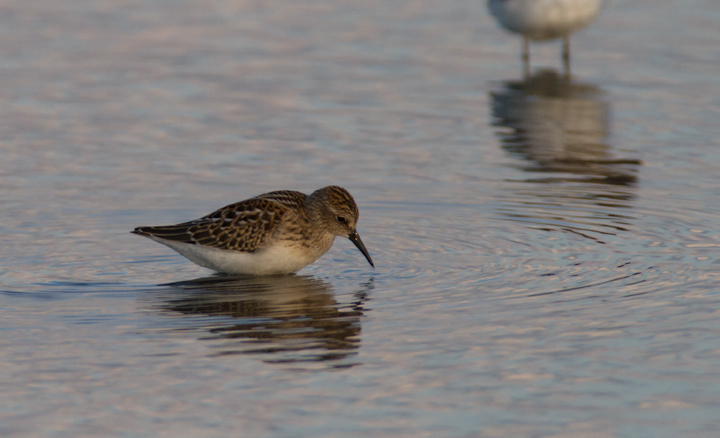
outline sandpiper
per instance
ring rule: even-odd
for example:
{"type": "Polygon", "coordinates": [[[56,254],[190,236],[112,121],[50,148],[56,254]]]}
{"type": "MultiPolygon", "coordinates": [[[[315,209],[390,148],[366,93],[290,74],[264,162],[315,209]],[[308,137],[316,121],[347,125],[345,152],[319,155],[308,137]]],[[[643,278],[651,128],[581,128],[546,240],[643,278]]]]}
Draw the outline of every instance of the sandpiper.
{"type": "Polygon", "coordinates": [[[168,246],[198,265],[223,273],[258,275],[289,274],[297,271],[315,261],[330,249],[336,236],[347,237],[362,253],[370,264],[374,267],[372,260],[355,228],[359,217],[357,205],[348,191],[338,186],[328,186],[315,191],[309,196],[297,191],[275,191],[229,205],[199,219],[175,225],[138,227],[132,232],[146,237],[168,246]]]}
{"type": "Polygon", "coordinates": [[[570,66],[570,58],[569,37],[571,33],[587,26],[595,19],[601,7],[602,0],[488,0],[488,6],[492,14],[505,29],[523,35],[523,51],[522,56],[525,75],[529,76],[530,72],[529,61],[529,40],[544,41],[563,38],[563,63],[566,76],[569,76],[570,66]]]}

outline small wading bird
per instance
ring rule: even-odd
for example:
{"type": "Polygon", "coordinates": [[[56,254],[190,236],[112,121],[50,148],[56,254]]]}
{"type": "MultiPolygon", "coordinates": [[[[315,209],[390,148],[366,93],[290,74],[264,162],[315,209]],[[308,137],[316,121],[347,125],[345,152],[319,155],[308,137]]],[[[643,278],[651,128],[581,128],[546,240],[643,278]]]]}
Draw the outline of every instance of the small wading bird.
{"type": "Polygon", "coordinates": [[[570,77],[570,53],[569,40],[570,34],[589,25],[597,17],[603,0],[488,0],[488,6],[491,13],[504,29],[523,35],[523,49],[522,56],[524,72],[526,77],[530,75],[529,54],[529,41],[545,41],[562,38],[563,42],[562,56],[565,76],[570,77]]]}
{"type": "Polygon", "coordinates": [[[347,237],[362,253],[370,264],[374,267],[372,260],[355,228],[359,215],[355,201],[347,190],[337,186],[327,186],[308,195],[295,191],[277,191],[268,193],[227,206],[199,219],[175,225],[139,227],[132,232],[146,237],[168,246],[198,265],[223,273],[234,274],[265,275],[293,273],[314,262],[330,249],[336,236],[347,237]]]}

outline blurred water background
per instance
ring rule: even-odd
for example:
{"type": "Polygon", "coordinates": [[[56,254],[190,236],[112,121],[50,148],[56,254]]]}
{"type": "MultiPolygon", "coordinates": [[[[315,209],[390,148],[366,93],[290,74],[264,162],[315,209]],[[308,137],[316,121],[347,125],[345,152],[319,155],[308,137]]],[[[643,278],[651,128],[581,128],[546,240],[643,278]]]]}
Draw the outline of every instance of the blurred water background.
{"type": "Polygon", "coordinates": [[[710,437],[720,430],[720,125],[720,4],[712,0],[607,1],[597,21],[573,38],[572,81],[561,77],[558,43],[532,46],[532,76],[522,77],[519,37],[500,30],[482,1],[174,0],[5,0],[0,3],[0,431],[2,437],[379,437],[710,437]],[[350,242],[340,238],[328,255],[291,277],[217,278],[167,248],[128,233],[134,226],[167,224],[193,219],[229,203],[281,188],[310,192],[329,183],[347,187],[361,206],[360,233],[375,261],[374,271],[350,242]]]}

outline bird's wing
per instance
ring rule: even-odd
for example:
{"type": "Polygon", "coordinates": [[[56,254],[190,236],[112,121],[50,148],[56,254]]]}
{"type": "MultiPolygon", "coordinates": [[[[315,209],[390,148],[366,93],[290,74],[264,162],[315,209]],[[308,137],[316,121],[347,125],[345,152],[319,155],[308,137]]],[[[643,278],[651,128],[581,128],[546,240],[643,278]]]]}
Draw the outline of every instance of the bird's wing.
{"type": "Polygon", "coordinates": [[[282,218],[291,210],[278,202],[257,197],[226,206],[206,216],[196,220],[175,225],[150,227],[140,227],[135,229],[134,233],[156,238],[206,246],[220,249],[247,252],[252,252],[262,247],[264,239],[276,229],[282,218]]]}
{"type": "Polygon", "coordinates": [[[305,194],[295,191],[283,190],[285,191],[275,191],[263,194],[252,199],[262,199],[272,201],[294,210],[298,211],[302,210],[304,204],[307,197],[305,194]]]}

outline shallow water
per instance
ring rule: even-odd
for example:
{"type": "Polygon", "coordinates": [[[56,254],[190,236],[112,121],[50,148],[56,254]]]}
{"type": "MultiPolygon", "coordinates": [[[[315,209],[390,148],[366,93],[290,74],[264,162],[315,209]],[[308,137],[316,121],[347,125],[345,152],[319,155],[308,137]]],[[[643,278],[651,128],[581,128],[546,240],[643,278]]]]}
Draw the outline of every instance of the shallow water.
{"type": "Polygon", "coordinates": [[[266,436],[713,437],[720,426],[720,257],[720,160],[719,8],[711,0],[684,2],[608,2],[596,23],[573,39],[573,78],[568,84],[559,73],[559,44],[533,46],[533,75],[522,80],[519,39],[500,30],[480,2],[402,2],[66,1],[5,1],[0,8],[0,147],[1,151],[0,354],[0,434],[4,437],[266,436]],[[374,271],[349,241],[338,239],[329,254],[294,276],[258,278],[217,277],[164,247],[128,233],[134,226],[173,223],[195,218],[229,203],[275,189],[313,190],[330,183],[348,187],[361,208],[360,234],[378,266],[374,271]]]}

